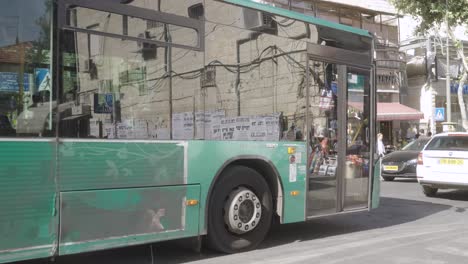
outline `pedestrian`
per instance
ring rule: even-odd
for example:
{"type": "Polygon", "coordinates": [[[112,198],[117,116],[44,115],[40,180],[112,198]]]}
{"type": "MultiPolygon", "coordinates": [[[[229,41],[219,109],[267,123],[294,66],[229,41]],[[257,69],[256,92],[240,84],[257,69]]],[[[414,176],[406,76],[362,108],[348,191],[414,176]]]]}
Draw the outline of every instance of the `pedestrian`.
{"type": "Polygon", "coordinates": [[[383,135],[382,133],[378,133],[377,136],[377,153],[379,157],[383,157],[385,154],[385,147],[383,141],[383,135]]]}
{"type": "Polygon", "coordinates": [[[427,134],[427,137],[432,137],[432,132],[429,131],[427,134]]]}

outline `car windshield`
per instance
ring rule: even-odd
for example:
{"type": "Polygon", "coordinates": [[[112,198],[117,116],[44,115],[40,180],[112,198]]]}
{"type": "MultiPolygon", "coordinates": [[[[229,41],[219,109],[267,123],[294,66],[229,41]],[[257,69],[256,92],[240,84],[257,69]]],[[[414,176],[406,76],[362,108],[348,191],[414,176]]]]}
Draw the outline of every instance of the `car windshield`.
{"type": "Polygon", "coordinates": [[[409,151],[421,151],[428,141],[430,139],[420,139],[413,141],[406,145],[406,146],[402,148],[402,150],[409,151]]]}
{"type": "Polygon", "coordinates": [[[465,135],[461,136],[443,136],[434,138],[428,145],[426,149],[424,150],[452,150],[457,151],[455,150],[464,151],[468,151],[468,135],[465,135]]]}

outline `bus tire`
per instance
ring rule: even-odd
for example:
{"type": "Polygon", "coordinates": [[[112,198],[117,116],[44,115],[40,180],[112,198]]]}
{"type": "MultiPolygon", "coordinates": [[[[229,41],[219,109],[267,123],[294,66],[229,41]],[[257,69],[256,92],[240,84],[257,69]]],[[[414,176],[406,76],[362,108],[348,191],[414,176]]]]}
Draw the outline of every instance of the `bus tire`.
{"type": "Polygon", "coordinates": [[[210,200],[208,214],[208,231],[207,238],[209,247],[217,251],[230,254],[254,249],[261,243],[267,234],[271,226],[273,210],[271,191],[265,179],[256,171],[248,167],[236,165],[228,167],[221,175],[221,177],[215,184],[210,200]]]}

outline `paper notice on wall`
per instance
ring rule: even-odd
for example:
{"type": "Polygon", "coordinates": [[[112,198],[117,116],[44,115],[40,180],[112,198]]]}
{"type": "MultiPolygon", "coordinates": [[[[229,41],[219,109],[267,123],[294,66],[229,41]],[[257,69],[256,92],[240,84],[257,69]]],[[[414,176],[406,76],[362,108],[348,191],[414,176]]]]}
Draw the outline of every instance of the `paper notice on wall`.
{"type": "Polygon", "coordinates": [[[250,121],[250,117],[236,117],[235,125],[235,129],[234,133],[233,140],[246,140],[244,141],[250,140],[250,125],[251,127],[250,121]]]}
{"type": "Polygon", "coordinates": [[[172,135],[173,139],[183,139],[183,122],[184,117],[183,113],[173,113],[172,118],[172,135]]]}
{"type": "Polygon", "coordinates": [[[224,140],[234,140],[234,135],[236,127],[236,118],[222,118],[221,121],[221,139],[224,140]]]}
{"type": "Polygon", "coordinates": [[[173,113],[172,118],[172,137],[177,140],[184,139],[184,113],[173,113]]]}
{"type": "Polygon", "coordinates": [[[223,110],[220,110],[213,112],[205,117],[206,124],[205,124],[207,132],[206,137],[207,139],[216,140],[221,140],[222,136],[221,129],[221,120],[226,117],[225,116],[225,111],[223,110]]]}
{"type": "Polygon", "coordinates": [[[296,182],[297,180],[297,165],[295,162],[294,164],[290,164],[289,167],[289,182],[296,182]]]}
{"type": "Polygon", "coordinates": [[[203,139],[207,138],[207,134],[205,123],[206,125],[206,120],[211,113],[197,112],[195,114],[195,139],[203,139]]]}
{"type": "Polygon", "coordinates": [[[279,123],[279,116],[277,115],[273,116],[265,116],[264,121],[265,119],[266,135],[266,139],[264,140],[273,141],[279,140],[280,137],[279,132],[280,134],[279,123]]]}
{"type": "Polygon", "coordinates": [[[135,120],[134,123],[134,138],[137,139],[145,139],[149,138],[148,127],[148,122],[145,120],[135,120]]]}
{"type": "Polygon", "coordinates": [[[250,140],[258,141],[262,141],[266,140],[267,132],[265,121],[265,118],[260,116],[256,116],[251,118],[250,140]]]}
{"type": "Polygon", "coordinates": [[[131,120],[124,120],[116,125],[117,127],[117,138],[122,139],[135,139],[134,128],[133,120],[129,119],[131,120]]]}
{"type": "Polygon", "coordinates": [[[194,117],[192,112],[186,112],[184,113],[183,126],[183,139],[189,140],[194,138],[194,117]]]}
{"type": "Polygon", "coordinates": [[[170,134],[168,126],[168,122],[160,117],[155,117],[154,119],[147,122],[148,126],[148,138],[153,139],[162,140],[166,140],[170,139],[170,134]]]}
{"type": "Polygon", "coordinates": [[[193,139],[194,133],[194,122],[193,113],[191,112],[186,112],[182,113],[174,113],[172,117],[172,131],[173,139],[180,140],[186,140],[193,139]]]}

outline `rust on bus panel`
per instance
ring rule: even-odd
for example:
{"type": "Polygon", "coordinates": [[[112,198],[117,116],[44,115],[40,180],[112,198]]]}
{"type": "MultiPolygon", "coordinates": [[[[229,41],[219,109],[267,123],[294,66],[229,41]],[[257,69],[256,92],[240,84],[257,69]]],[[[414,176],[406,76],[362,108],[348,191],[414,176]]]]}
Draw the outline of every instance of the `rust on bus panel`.
{"type": "Polygon", "coordinates": [[[169,187],[158,187],[125,189],[67,192],[61,193],[61,202],[60,206],[61,216],[60,253],[73,253],[79,245],[97,249],[107,247],[109,243],[125,243],[117,240],[127,239],[132,236],[151,235],[156,236],[161,233],[183,230],[185,229],[185,202],[187,195],[187,186],[173,186],[169,187]],[[100,243],[89,243],[93,241],[100,243]]]}

